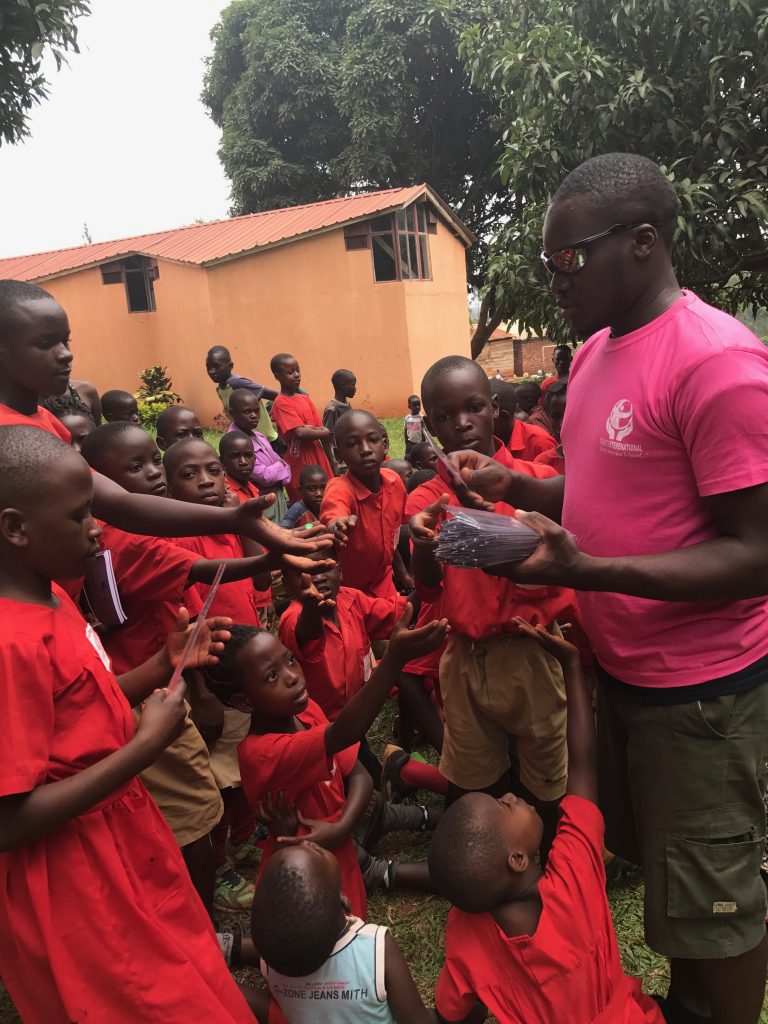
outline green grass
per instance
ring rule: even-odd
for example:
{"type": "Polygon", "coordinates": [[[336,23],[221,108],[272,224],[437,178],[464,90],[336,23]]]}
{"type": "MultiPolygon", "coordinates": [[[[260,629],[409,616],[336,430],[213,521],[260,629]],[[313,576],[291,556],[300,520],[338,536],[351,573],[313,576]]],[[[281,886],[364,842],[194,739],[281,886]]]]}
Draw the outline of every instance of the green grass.
{"type": "MultiPolygon", "coordinates": [[[[395,418],[385,418],[381,420],[387,430],[390,441],[390,458],[403,458],[404,455],[403,418],[393,417],[395,418]]],[[[219,439],[223,436],[221,431],[206,428],[204,431],[204,439],[218,452],[219,439]]]]}

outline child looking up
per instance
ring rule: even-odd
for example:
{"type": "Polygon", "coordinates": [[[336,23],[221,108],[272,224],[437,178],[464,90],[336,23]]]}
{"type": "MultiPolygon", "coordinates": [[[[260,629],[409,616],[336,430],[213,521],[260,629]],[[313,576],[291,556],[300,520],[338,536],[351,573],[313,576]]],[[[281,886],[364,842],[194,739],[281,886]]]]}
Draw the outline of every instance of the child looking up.
{"type": "Polygon", "coordinates": [[[302,468],[299,477],[299,490],[300,500],[291,505],[279,525],[287,529],[292,529],[319,522],[321,505],[328,483],[328,475],[320,466],[310,465],[302,468]]]}
{"type": "MultiPolygon", "coordinates": [[[[434,554],[437,525],[446,516],[442,498],[449,489],[439,476],[410,493],[406,507],[413,539],[412,570],[423,599],[440,601],[440,612],[452,625],[451,639],[440,664],[440,685],[446,719],[440,769],[452,784],[454,797],[462,791],[483,790],[497,796],[510,790],[508,735],[517,737],[521,781],[547,820],[546,846],[554,832],[557,802],[565,791],[567,763],[565,740],[565,697],[560,666],[516,626],[515,616],[548,627],[573,610],[574,593],[558,587],[522,588],[477,569],[462,569],[438,563],[434,554]]],[[[427,412],[427,425],[435,432],[445,451],[476,450],[531,477],[555,476],[553,469],[514,459],[501,441],[493,436],[496,404],[487,378],[478,364],[461,356],[442,358],[428,370],[421,387],[427,412]]],[[[511,507],[499,502],[496,512],[513,515],[511,507]]],[[[460,504],[451,493],[451,504],[460,504]]]]}
{"type": "Polygon", "coordinates": [[[319,518],[335,531],[340,528],[348,540],[338,554],[346,586],[361,590],[370,597],[381,597],[393,600],[396,596],[393,574],[404,589],[412,589],[413,583],[396,548],[405,507],[406,491],[401,479],[395,472],[382,467],[386,452],[383,432],[380,422],[367,411],[353,410],[341,418],[336,429],[336,445],[348,469],[347,475],[330,480],[325,492],[319,518]]]}
{"type": "MultiPolygon", "coordinates": [[[[393,632],[384,656],[366,684],[339,713],[331,724],[317,704],[309,698],[302,669],[294,654],[269,633],[250,627],[234,627],[219,666],[205,674],[208,685],[222,702],[252,715],[251,730],[238,749],[243,786],[253,808],[281,792],[288,807],[295,805],[300,835],[334,852],[340,867],[344,889],[354,913],[365,918],[366,902],[362,875],[350,833],[367,808],[373,787],[370,776],[357,760],[358,744],[373,723],[406,661],[441,645],[448,631],[447,623],[437,620],[419,629],[407,629],[412,610],[409,605],[393,632]]],[[[391,864],[384,885],[400,884],[427,887],[429,882],[423,865],[391,864]]],[[[264,850],[262,870],[282,842],[294,842],[295,826],[270,824],[272,834],[264,850]]]]}
{"type": "Polygon", "coordinates": [[[530,461],[534,461],[537,455],[556,446],[556,441],[545,429],[530,422],[524,422],[516,417],[517,402],[515,386],[507,382],[492,379],[489,383],[492,395],[496,396],[498,413],[496,428],[496,435],[506,444],[514,458],[530,461]]]}
{"type": "Polygon", "coordinates": [[[435,1024],[435,1015],[424,1007],[398,944],[386,926],[367,924],[351,913],[336,858],[321,846],[306,842],[275,852],[264,871],[252,911],[252,939],[261,957],[261,969],[273,1000],[268,1019],[273,1024],[315,1024],[320,1019],[333,1019],[334,1024],[358,1024],[362,1021],[380,1021],[384,1024],[435,1024]],[[333,1001],[318,1004],[317,999],[333,1001]]]}
{"type": "Polygon", "coordinates": [[[211,347],[206,356],[206,370],[210,379],[216,384],[216,390],[226,415],[231,415],[230,405],[231,395],[235,389],[245,388],[253,393],[259,402],[259,417],[256,429],[272,443],[277,444],[278,455],[282,448],[265,402],[277,398],[277,392],[265,386],[257,384],[251,380],[234,374],[233,362],[229,350],[222,345],[211,347]]]}
{"type": "Polygon", "coordinates": [[[446,958],[436,989],[437,1011],[445,1022],[462,1021],[480,1000],[501,1024],[546,1024],[566,1020],[573,1024],[664,1024],[657,1002],[642,994],[639,981],[624,975],[605,890],[605,872],[602,858],[604,822],[598,806],[595,728],[591,696],[582,672],[578,650],[564,639],[518,619],[518,628],[562,665],[567,695],[568,783],[551,852],[544,871],[534,861],[543,827],[536,810],[509,792],[498,799],[479,793],[466,795],[449,808],[436,831],[429,854],[430,871],[442,892],[453,904],[446,926],[446,958]]]}
{"type": "Polygon", "coordinates": [[[108,391],[101,395],[101,401],[102,415],[106,422],[121,421],[132,422],[138,424],[139,418],[137,401],[133,395],[125,391],[116,389],[108,391]]]}
{"type": "Polygon", "coordinates": [[[334,397],[328,402],[323,413],[322,424],[329,430],[332,440],[331,450],[333,455],[332,466],[335,475],[338,475],[341,465],[333,438],[336,425],[340,417],[346,413],[351,407],[348,401],[355,396],[357,388],[357,378],[353,372],[345,369],[339,369],[334,372],[331,378],[331,382],[334,389],[334,397]]]}
{"type": "MultiPolygon", "coordinates": [[[[170,693],[165,688],[187,640],[188,613],[182,611],[173,632],[149,661],[116,679],[97,635],[52,578],[82,577],[88,559],[97,553],[100,531],[90,512],[93,476],[84,460],[64,443],[36,427],[0,427],[0,670],[0,718],[5,726],[0,771],[0,974],[26,1024],[64,1024],[71,1021],[149,1022],[204,1018],[248,1024],[248,1010],[224,965],[209,920],[193,888],[178,849],[158,809],[137,777],[181,731],[185,719],[184,684],[170,693]],[[129,703],[145,704],[136,732],[129,703]]],[[[206,631],[190,662],[194,666],[213,659],[226,633],[206,631]]],[[[228,620],[209,620],[213,629],[228,620]]]]}
{"type": "Polygon", "coordinates": [[[418,395],[413,394],[408,399],[409,412],[404,418],[404,426],[405,458],[409,459],[415,445],[425,442],[424,423],[421,411],[421,401],[418,395]]]}
{"type": "Polygon", "coordinates": [[[252,478],[260,495],[275,494],[275,502],[264,512],[275,522],[279,522],[284,516],[288,507],[284,488],[291,480],[291,471],[288,465],[273,449],[267,437],[258,431],[260,404],[254,393],[244,388],[238,388],[233,391],[230,398],[230,412],[234,421],[227,430],[243,432],[250,438],[254,456],[252,478]]]}
{"type": "MultiPolygon", "coordinates": [[[[0,424],[34,426],[53,434],[70,444],[70,435],[64,426],[39,404],[41,399],[62,395],[67,389],[71,373],[70,328],[66,313],[51,295],[36,285],[14,280],[0,280],[0,424]]],[[[236,508],[197,506],[131,494],[98,473],[94,473],[94,511],[100,518],[121,529],[153,536],[173,537],[183,535],[229,532],[264,540],[270,550],[306,553],[317,550],[317,542],[310,537],[301,537],[280,529],[263,517],[259,502],[250,502],[236,508]]]]}
{"type": "Polygon", "coordinates": [[[158,447],[165,452],[174,442],[191,437],[203,439],[203,429],[198,417],[192,409],[179,405],[171,405],[162,411],[157,418],[156,429],[156,438],[158,447]]]}
{"type": "Polygon", "coordinates": [[[308,395],[299,393],[301,384],[301,373],[297,358],[287,353],[280,353],[273,357],[270,364],[272,372],[282,387],[272,406],[272,415],[283,439],[287,445],[286,461],[291,470],[291,479],[288,485],[288,494],[291,501],[298,500],[299,476],[303,465],[319,465],[330,478],[333,474],[328,455],[331,437],[329,430],[322,425],[317,409],[308,395]]]}

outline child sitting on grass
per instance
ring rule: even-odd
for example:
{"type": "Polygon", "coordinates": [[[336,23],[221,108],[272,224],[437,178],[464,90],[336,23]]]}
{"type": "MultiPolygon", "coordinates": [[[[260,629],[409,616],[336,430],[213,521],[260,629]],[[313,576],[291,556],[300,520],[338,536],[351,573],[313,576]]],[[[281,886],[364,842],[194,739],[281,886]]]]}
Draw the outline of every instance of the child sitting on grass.
{"type": "Polygon", "coordinates": [[[360,1024],[365,1021],[379,1021],[383,1024],[436,1024],[435,1013],[424,1006],[401,950],[387,927],[365,923],[352,914],[341,884],[338,862],[329,851],[313,843],[306,842],[277,852],[265,868],[252,911],[252,947],[249,958],[259,962],[270,993],[256,993],[252,1005],[261,1024],[315,1024],[319,1021],[331,1021],[335,1024],[360,1024]]]}
{"type": "Polygon", "coordinates": [[[605,873],[602,857],[604,822],[598,807],[595,726],[591,697],[583,675],[578,649],[563,638],[517,618],[519,631],[536,641],[562,665],[567,695],[568,782],[555,838],[544,870],[533,860],[542,838],[542,820],[532,806],[509,793],[497,799],[481,792],[465,795],[448,809],[433,838],[428,861],[436,885],[453,904],[446,926],[446,957],[436,990],[437,1013],[444,1022],[461,1022],[481,1001],[501,1024],[597,1024],[664,1024],[657,1002],[642,993],[639,981],[624,974],[605,890],[605,873]]]}
{"type": "MultiPolygon", "coordinates": [[[[302,669],[294,654],[272,635],[257,628],[234,625],[218,666],[205,676],[209,688],[223,703],[253,715],[250,732],[238,748],[243,788],[253,808],[274,795],[282,794],[287,805],[296,807],[300,837],[271,824],[271,834],[262,858],[262,869],[277,848],[306,838],[334,852],[342,872],[343,886],[355,914],[366,917],[365,886],[350,832],[367,809],[373,788],[370,776],[358,760],[358,744],[375,720],[407,660],[441,645],[448,631],[447,623],[435,620],[420,629],[408,630],[412,609],[410,604],[396,625],[385,654],[366,685],[347,704],[331,724],[318,706],[309,697],[302,669]]],[[[425,864],[382,863],[387,875],[381,879],[385,887],[396,884],[432,890],[425,864]]]]}

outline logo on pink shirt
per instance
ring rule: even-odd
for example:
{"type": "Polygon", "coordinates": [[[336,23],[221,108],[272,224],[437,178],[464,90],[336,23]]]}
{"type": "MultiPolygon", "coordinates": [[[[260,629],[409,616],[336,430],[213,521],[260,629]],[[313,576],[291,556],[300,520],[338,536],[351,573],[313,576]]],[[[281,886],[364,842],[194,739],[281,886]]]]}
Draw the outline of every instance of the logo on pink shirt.
{"type": "Polygon", "coordinates": [[[601,450],[609,454],[634,458],[640,458],[643,454],[642,444],[625,444],[625,439],[634,431],[634,414],[632,402],[627,399],[620,399],[614,405],[605,423],[608,439],[600,438],[600,444],[601,450]]]}

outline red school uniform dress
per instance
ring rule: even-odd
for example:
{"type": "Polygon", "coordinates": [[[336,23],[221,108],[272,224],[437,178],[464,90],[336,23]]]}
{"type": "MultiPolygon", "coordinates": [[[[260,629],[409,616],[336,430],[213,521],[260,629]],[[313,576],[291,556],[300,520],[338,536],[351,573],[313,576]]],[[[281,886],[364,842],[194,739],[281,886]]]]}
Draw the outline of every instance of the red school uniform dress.
{"type": "Polygon", "coordinates": [[[501,1024],[551,1024],[559,1021],[578,1024],[664,1024],[658,1004],[642,993],[639,979],[629,979],[623,972],[606,894],[602,850],[605,823],[596,805],[578,796],[567,796],[562,800],[559,826],[538,891],[543,907],[534,935],[507,936],[490,913],[469,914],[452,908],[446,924],[446,959],[436,987],[436,1008],[448,1020],[463,1019],[479,998],[501,1024]]]}
{"type": "Polygon", "coordinates": [[[55,416],[42,406],[38,406],[36,412],[30,415],[25,415],[0,402],[0,426],[17,425],[38,427],[58,437],[67,444],[71,444],[71,436],[68,430],[55,416]]]}
{"type": "Polygon", "coordinates": [[[394,599],[397,595],[392,576],[392,564],[406,503],[406,492],[403,482],[394,471],[382,468],[380,492],[372,492],[350,472],[344,476],[331,479],[326,487],[320,511],[320,520],[325,524],[348,515],[357,515],[357,524],[349,533],[348,543],[339,550],[338,559],[342,568],[344,585],[363,591],[370,596],[394,599]]]}
{"type": "Polygon", "coordinates": [[[299,500],[299,477],[302,467],[309,465],[319,465],[326,473],[330,479],[333,475],[331,467],[320,440],[301,440],[294,435],[296,427],[305,426],[321,427],[322,423],[317,409],[309,396],[301,394],[288,395],[281,392],[273,402],[271,413],[280,433],[288,447],[285,459],[291,470],[291,479],[287,487],[291,503],[299,500]]]}
{"type": "MultiPolygon", "coordinates": [[[[210,615],[230,616],[236,624],[259,625],[259,611],[272,606],[272,594],[271,587],[265,590],[256,590],[250,577],[243,580],[221,583],[210,611],[210,615]]],[[[198,558],[214,560],[245,558],[241,538],[233,534],[217,535],[179,538],[174,542],[196,553],[198,558]]],[[[200,602],[204,603],[210,589],[210,584],[197,583],[188,588],[200,602]]]]}
{"type": "MultiPolygon", "coordinates": [[[[439,601],[440,616],[447,618],[453,630],[475,640],[485,639],[502,633],[518,632],[512,617],[519,616],[534,625],[541,624],[547,626],[559,618],[568,621],[564,616],[575,607],[575,595],[571,589],[551,586],[520,586],[505,578],[491,576],[478,569],[465,569],[443,564],[443,580],[438,588],[416,587],[427,601],[439,601]]],[[[415,489],[407,498],[406,515],[410,518],[451,490],[438,476],[415,489]]],[[[494,459],[514,471],[537,478],[550,478],[556,475],[553,469],[527,461],[514,459],[496,437],[494,459]]],[[[496,513],[514,515],[515,510],[506,503],[500,502],[494,506],[496,513]]],[[[439,518],[441,523],[446,517],[444,512],[439,518]]]]}
{"type": "MultiPolygon", "coordinates": [[[[68,1024],[88,1021],[115,1024],[152,1024],[202,1019],[247,1024],[253,1018],[223,962],[210,921],[192,885],[183,860],[166,823],[141,782],[134,778],[87,812],[57,827],[50,835],[0,854],[0,974],[26,1024],[68,1024]]],[[[5,730],[0,758],[0,796],[28,793],[38,786],[68,778],[124,746],[134,736],[133,716],[96,635],[61,589],[54,585],[57,609],[0,598],[0,716],[5,730]]]]}
{"type": "Polygon", "coordinates": [[[281,618],[278,634],[281,641],[294,653],[301,664],[310,696],[318,703],[329,720],[333,721],[352,696],[359,691],[371,673],[370,646],[372,640],[388,638],[405,605],[405,598],[385,599],[368,597],[360,591],[341,586],[336,599],[338,624],[323,618],[323,635],[300,648],[296,636],[297,623],[303,606],[297,601],[292,601],[281,618]]]}
{"type": "MultiPolygon", "coordinates": [[[[354,745],[329,758],[325,749],[325,730],[329,723],[321,708],[310,699],[306,710],[296,717],[305,728],[295,733],[250,734],[241,743],[238,749],[242,787],[251,806],[255,806],[268,794],[283,791],[287,804],[294,804],[305,817],[334,823],[340,818],[346,803],[344,780],[351,772],[357,760],[359,745],[354,745]]],[[[366,892],[353,841],[349,838],[332,850],[339,864],[343,891],[350,901],[352,913],[364,920],[366,915],[366,892]]],[[[260,872],[278,845],[271,835],[264,846],[260,872]]],[[[300,826],[299,835],[308,831],[300,826]]]]}
{"type": "Polygon", "coordinates": [[[520,460],[533,461],[542,452],[555,447],[557,442],[546,430],[534,424],[515,419],[508,447],[510,452],[514,458],[520,460]]]}

